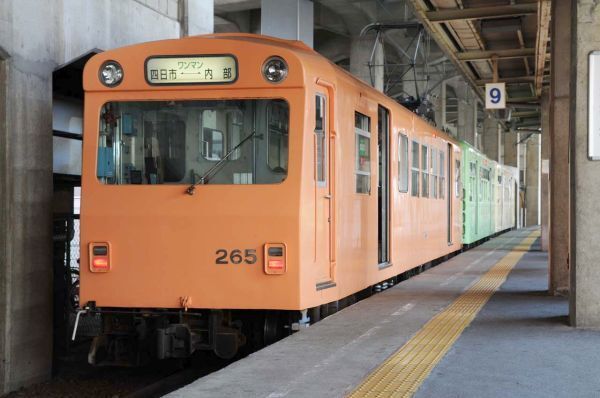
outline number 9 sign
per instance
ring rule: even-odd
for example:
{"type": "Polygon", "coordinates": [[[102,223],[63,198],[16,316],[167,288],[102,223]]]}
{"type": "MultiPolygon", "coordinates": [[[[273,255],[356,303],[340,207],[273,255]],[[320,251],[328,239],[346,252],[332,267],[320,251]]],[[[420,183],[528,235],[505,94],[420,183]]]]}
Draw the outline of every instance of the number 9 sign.
{"type": "Polygon", "coordinates": [[[492,83],[490,84],[486,84],[486,109],[506,109],[506,96],[505,83],[492,83]]]}

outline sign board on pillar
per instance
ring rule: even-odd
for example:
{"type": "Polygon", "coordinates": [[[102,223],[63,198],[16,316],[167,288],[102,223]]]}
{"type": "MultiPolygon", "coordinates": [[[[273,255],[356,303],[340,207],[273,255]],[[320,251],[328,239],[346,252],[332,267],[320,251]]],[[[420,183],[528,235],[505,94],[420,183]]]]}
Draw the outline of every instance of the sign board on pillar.
{"type": "Polygon", "coordinates": [[[506,109],[506,90],[505,83],[489,83],[485,85],[486,109],[506,109]]]}
{"type": "Polygon", "coordinates": [[[588,156],[590,160],[600,160],[600,51],[592,51],[589,56],[589,84],[588,91],[589,95],[588,104],[588,156]]]}

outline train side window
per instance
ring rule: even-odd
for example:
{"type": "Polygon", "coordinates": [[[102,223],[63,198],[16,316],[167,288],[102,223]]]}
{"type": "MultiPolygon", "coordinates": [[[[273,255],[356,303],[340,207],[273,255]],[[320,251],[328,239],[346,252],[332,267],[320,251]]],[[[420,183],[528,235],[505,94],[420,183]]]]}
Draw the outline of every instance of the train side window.
{"type": "Polygon", "coordinates": [[[461,169],[461,164],[460,160],[456,159],[455,162],[454,180],[455,184],[455,196],[456,198],[460,198],[461,186],[460,187],[461,175],[460,177],[461,169]]]}
{"type": "Polygon", "coordinates": [[[420,164],[419,160],[420,152],[419,143],[415,141],[412,141],[412,149],[411,154],[412,158],[411,177],[411,195],[415,197],[419,197],[419,191],[420,169],[420,164]]]}
{"type": "Polygon", "coordinates": [[[370,169],[370,119],[369,117],[358,112],[355,112],[355,128],[356,162],[355,168],[356,180],[356,193],[370,194],[370,178],[371,174],[370,169]]]}
{"type": "Polygon", "coordinates": [[[408,192],[409,178],[409,172],[408,149],[408,138],[405,134],[399,133],[398,138],[398,186],[400,192],[408,192]]]}
{"type": "Polygon", "coordinates": [[[322,186],[326,185],[326,180],[327,148],[327,144],[325,130],[326,130],[325,107],[326,105],[324,96],[316,95],[315,100],[316,100],[315,117],[315,136],[316,152],[315,177],[318,184],[322,186]]]}
{"type": "Polygon", "coordinates": [[[439,162],[440,168],[439,179],[440,177],[439,184],[439,197],[442,199],[446,198],[445,197],[445,178],[446,180],[445,171],[445,153],[444,151],[440,151],[440,155],[439,162]]]}
{"type": "Polygon", "coordinates": [[[431,162],[430,167],[431,173],[430,171],[431,177],[431,192],[432,198],[437,198],[438,196],[437,187],[438,189],[437,183],[438,185],[438,173],[437,154],[437,150],[433,148],[431,148],[431,162]]]}
{"type": "Polygon", "coordinates": [[[422,187],[421,196],[424,197],[429,197],[429,167],[428,163],[429,157],[429,148],[425,145],[421,145],[421,158],[422,180],[421,189],[422,187]]]}

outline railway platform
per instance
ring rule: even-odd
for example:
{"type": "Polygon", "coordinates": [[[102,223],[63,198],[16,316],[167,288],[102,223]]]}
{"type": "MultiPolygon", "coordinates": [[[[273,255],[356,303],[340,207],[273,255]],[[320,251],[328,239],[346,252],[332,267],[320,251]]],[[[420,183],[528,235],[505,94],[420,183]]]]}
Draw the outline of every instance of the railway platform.
{"type": "Polygon", "coordinates": [[[600,380],[596,376],[600,359],[600,331],[573,329],[567,325],[568,303],[565,298],[547,295],[547,253],[539,251],[539,229],[531,228],[508,232],[397,285],[328,317],[305,330],[272,345],[170,394],[172,398],[197,397],[382,397],[413,396],[417,397],[596,396],[600,393],[600,380]]]}

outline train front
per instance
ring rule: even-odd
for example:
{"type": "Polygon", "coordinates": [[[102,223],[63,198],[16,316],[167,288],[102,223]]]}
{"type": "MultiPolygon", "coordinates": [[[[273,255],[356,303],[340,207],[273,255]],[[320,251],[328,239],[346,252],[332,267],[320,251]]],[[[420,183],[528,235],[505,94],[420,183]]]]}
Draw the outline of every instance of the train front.
{"type": "Polygon", "coordinates": [[[239,310],[265,309],[294,310],[299,306],[298,261],[300,174],[304,98],[302,66],[291,43],[250,36],[215,35],[142,44],[101,53],[87,63],[84,73],[85,100],[81,224],[81,306],[90,312],[103,314],[103,331],[92,343],[90,363],[127,364],[143,362],[146,357],[183,358],[198,350],[212,350],[221,357],[232,357],[253,333],[245,328],[257,328],[239,310]]]}

